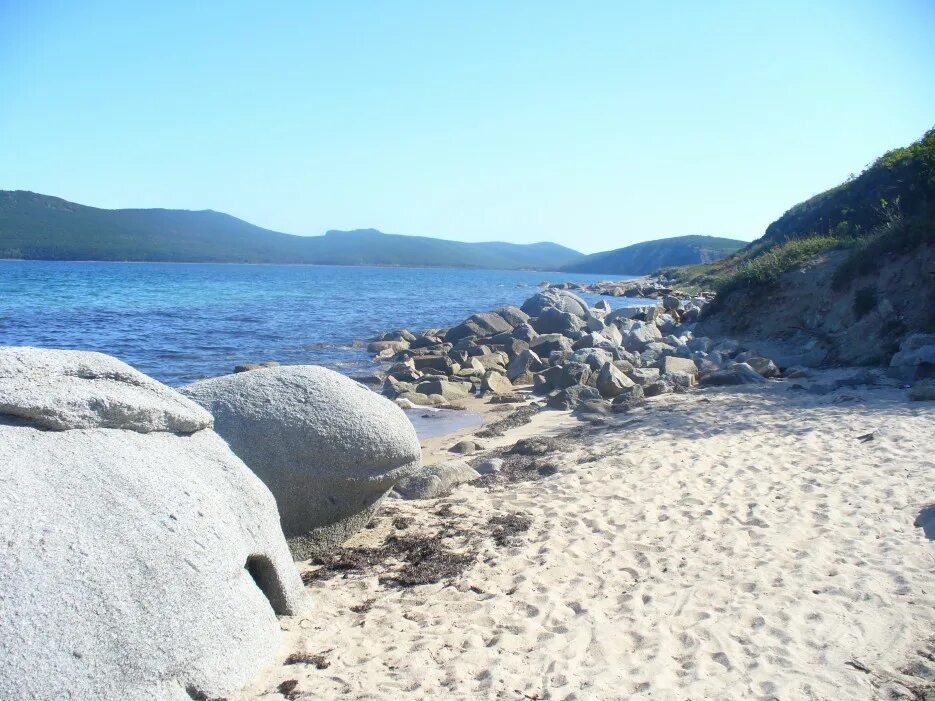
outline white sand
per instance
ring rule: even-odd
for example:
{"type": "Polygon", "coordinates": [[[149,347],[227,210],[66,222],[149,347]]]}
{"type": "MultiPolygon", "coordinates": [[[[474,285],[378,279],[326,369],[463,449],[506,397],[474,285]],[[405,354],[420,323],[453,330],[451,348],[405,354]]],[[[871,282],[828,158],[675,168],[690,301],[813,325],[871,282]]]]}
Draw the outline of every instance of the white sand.
{"type": "MultiPolygon", "coordinates": [[[[274,689],[283,680],[298,679],[297,698],[318,699],[847,699],[910,698],[909,687],[924,688],[926,674],[935,675],[935,546],[913,522],[922,508],[935,502],[935,404],[909,403],[897,389],[845,390],[818,397],[775,383],[766,388],[706,391],[657,398],[617,422],[567,446],[557,475],[489,490],[465,485],[448,498],[454,520],[478,533],[490,532],[486,522],[495,514],[523,512],[533,517],[532,528],[512,546],[498,547],[486,537],[478,563],[453,582],[402,589],[378,585],[374,574],[314,582],[318,611],[308,620],[283,619],[288,652],[326,653],[327,670],[308,665],[275,666],[234,699],[282,698],[274,689]],[[373,598],[367,613],[353,613],[349,607],[373,598]],[[873,441],[856,439],[872,431],[873,441]]],[[[432,501],[393,504],[392,512],[415,517],[417,529],[439,523],[432,501]]],[[[549,431],[574,420],[551,411],[522,432],[549,431]]],[[[376,542],[392,529],[388,517],[359,540],[376,542]]]]}

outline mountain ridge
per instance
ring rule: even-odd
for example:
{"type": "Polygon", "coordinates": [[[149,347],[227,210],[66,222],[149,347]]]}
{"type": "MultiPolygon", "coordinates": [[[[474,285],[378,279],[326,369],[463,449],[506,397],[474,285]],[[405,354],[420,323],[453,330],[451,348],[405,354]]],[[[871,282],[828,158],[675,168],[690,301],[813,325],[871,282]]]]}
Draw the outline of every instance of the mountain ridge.
{"type": "Polygon", "coordinates": [[[119,261],[313,264],[556,270],[561,265],[584,257],[579,251],[553,243],[514,244],[506,242],[462,242],[429,237],[383,233],[376,229],[330,230],[321,236],[302,236],[265,229],[228,214],[211,210],[180,210],[161,208],[104,209],[74,203],[62,198],[21,190],[0,190],[0,258],[66,260],[104,260],[119,261]]]}
{"type": "Polygon", "coordinates": [[[600,252],[586,256],[580,260],[562,267],[563,272],[639,275],[651,274],[662,267],[706,263],[722,258],[746,246],[748,242],[734,239],[704,235],[686,235],[641,242],[613,250],[600,252]]]}

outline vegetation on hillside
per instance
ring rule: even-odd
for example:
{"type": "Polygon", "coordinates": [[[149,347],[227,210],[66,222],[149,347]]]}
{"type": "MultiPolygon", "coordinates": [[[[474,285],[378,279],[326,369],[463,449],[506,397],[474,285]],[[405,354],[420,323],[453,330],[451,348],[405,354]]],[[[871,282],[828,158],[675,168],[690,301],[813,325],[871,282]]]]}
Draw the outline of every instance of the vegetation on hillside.
{"type": "Polygon", "coordinates": [[[691,235],[648,241],[617,249],[593,254],[562,268],[565,272],[580,272],[622,275],[642,275],[651,273],[663,266],[669,266],[711,262],[722,258],[738,250],[746,244],[742,241],[720,237],[696,235],[691,235]]]}
{"type": "Polygon", "coordinates": [[[313,264],[556,270],[559,266],[583,257],[579,252],[553,243],[513,244],[500,242],[468,243],[423,237],[385,234],[372,229],[345,232],[331,231],[323,236],[297,236],[264,229],[220,212],[155,209],[106,210],[74,204],[58,198],[22,191],[0,191],[0,258],[69,260],[313,264]]]}
{"type": "Polygon", "coordinates": [[[660,271],[688,286],[714,288],[724,297],[735,290],[756,288],[777,282],[784,273],[831,249],[850,248],[852,252],[835,272],[834,287],[843,290],[855,276],[873,273],[890,256],[909,252],[926,242],[935,242],[935,128],[911,145],[893,150],[880,157],[858,176],[793,207],[768,227],[764,236],[733,255],[711,264],[691,266],[660,271]]]}

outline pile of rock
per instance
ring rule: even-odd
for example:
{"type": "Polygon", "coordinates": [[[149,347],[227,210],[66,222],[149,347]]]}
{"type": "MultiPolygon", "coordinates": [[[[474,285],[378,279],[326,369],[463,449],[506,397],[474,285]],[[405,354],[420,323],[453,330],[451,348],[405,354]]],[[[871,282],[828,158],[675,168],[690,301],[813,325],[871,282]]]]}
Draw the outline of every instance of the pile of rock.
{"type": "Polygon", "coordinates": [[[716,341],[692,335],[693,323],[708,300],[703,297],[685,300],[668,294],[658,304],[613,309],[605,299],[592,307],[571,291],[552,286],[527,299],[521,308],[511,307],[474,315],[451,329],[430,329],[419,335],[403,330],[384,334],[368,346],[378,359],[392,364],[384,374],[382,393],[406,405],[445,405],[475,394],[509,395],[523,385],[546,397],[549,407],[575,409],[600,403],[623,407],[642,398],[685,389],[699,382],[714,385],[749,383],[781,374],[775,363],[743,349],[735,340],[716,341]]]}

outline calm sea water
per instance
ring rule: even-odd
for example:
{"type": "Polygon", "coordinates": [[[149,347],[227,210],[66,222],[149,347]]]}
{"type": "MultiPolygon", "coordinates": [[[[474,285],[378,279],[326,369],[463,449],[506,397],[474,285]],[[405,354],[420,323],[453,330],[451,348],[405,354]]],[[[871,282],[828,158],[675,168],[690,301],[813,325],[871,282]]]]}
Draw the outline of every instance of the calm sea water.
{"type": "Polygon", "coordinates": [[[103,351],[170,385],[180,385],[205,377],[229,373],[237,363],[275,360],[285,364],[310,363],[325,365],[350,374],[374,368],[367,352],[350,344],[402,326],[414,330],[453,324],[473,313],[525,301],[543,280],[594,281],[608,277],[539,272],[355,267],[0,261],[0,345],[22,345],[103,351]]]}

